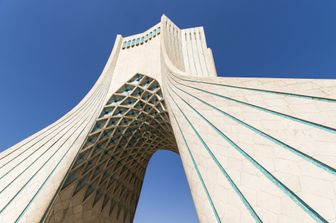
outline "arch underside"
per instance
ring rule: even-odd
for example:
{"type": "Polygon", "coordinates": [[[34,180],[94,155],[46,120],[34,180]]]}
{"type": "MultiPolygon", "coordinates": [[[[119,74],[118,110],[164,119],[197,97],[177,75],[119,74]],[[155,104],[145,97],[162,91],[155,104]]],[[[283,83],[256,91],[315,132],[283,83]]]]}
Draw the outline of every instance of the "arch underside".
{"type": "Polygon", "coordinates": [[[166,149],[178,153],[175,139],[166,108],[160,85],[156,80],[141,74],[137,74],[110,97],[96,121],[78,153],[71,167],[62,183],[42,221],[49,222],[132,222],[138,201],[147,165],[153,153],[159,149],[166,149]]]}
{"type": "Polygon", "coordinates": [[[203,27],[180,29],[164,15],[160,23],[143,33],[127,37],[117,36],[111,55],[99,79],[79,104],[57,121],[0,154],[0,222],[132,222],[135,212],[147,165],[153,153],[159,149],[172,150],[180,155],[200,222],[296,222],[336,222],[336,118],[336,80],[217,77],[211,49],[207,47],[203,27]],[[138,41],[155,30],[156,35],[148,40],[138,41]],[[137,70],[154,76],[157,80],[142,74],[136,74],[137,70]]]}

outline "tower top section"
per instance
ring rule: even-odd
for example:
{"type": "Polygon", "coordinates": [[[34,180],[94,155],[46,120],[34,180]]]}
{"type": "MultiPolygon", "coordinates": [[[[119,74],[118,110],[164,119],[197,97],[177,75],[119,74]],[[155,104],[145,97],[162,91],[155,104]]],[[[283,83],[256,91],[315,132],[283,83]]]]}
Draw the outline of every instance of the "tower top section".
{"type": "Polygon", "coordinates": [[[162,14],[160,22],[143,32],[125,37],[121,37],[118,60],[115,71],[118,72],[119,77],[121,72],[123,76],[128,77],[137,73],[145,73],[159,80],[164,68],[161,66],[170,66],[187,76],[198,76],[202,77],[217,76],[213,56],[210,48],[208,48],[203,27],[197,27],[181,29],[166,16],[162,14]]]}

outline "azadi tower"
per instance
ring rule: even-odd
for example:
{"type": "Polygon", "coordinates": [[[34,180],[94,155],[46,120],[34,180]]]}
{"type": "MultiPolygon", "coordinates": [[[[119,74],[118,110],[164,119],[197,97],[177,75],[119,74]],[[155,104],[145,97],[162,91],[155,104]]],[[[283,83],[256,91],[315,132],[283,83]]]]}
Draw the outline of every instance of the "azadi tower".
{"type": "Polygon", "coordinates": [[[142,33],[127,37],[117,36],[112,52],[102,73],[93,87],[80,103],[59,120],[0,154],[0,223],[23,222],[106,222],[127,223],[133,221],[147,165],[152,155],[160,148],[180,154],[200,222],[207,223],[230,222],[270,222],[283,223],[336,222],[336,80],[217,77],[212,52],[207,46],[203,27],[180,29],[163,15],[161,21],[156,25],[142,33]]]}

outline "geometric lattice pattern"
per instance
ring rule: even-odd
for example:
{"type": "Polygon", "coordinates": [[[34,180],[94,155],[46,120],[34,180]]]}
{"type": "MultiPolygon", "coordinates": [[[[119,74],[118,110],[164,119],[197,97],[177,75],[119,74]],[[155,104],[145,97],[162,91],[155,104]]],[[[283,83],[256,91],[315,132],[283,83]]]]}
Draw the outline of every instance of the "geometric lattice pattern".
{"type": "Polygon", "coordinates": [[[246,223],[252,222],[293,223],[336,222],[336,80],[218,77],[211,50],[207,47],[203,27],[181,29],[163,15],[161,21],[145,32],[126,37],[117,36],[112,52],[101,75],[93,87],[78,105],[57,121],[0,154],[0,222],[36,223],[41,222],[76,222],[91,223],[100,222],[129,223],[133,220],[148,162],[155,151],[165,149],[178,153],[181,158],[196,209],[199,221],[203,223],[215,222],[246,223]],[[150,41],[145,40],[148,33],[150,41]]]}
{"type": "Polygon", "coordinates": [[[75,160],[64,182],[59,196],[55,202],[62,202],[62,210],[51,208],[48,218],[48,222],[63,222],[69,218],[73,218],[76,212],[72,212],[74,205],[82,206],[73,202],[73,197],[79,197],[74,201],[88,202],[91,207],[98,206],[99,210],[108,213],[105,217],[107,221],[110,215],[117,214],[110,219],[115,217],[121,222],[129,222],[134,215],[147,164],[153,153],[159,148],[177,152],[177,147],[163,99],[161,88],[157,81],[145,75],[137,74],[115,92],[106,104],[75,160]]]}

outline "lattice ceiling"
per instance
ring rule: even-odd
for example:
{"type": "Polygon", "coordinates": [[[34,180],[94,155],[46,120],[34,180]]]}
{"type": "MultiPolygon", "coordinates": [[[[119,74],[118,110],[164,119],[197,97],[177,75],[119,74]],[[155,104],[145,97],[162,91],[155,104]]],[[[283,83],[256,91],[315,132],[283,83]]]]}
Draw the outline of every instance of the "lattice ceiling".
{"type": "MultiPolygon", "coordinates": [[[[159,83],[155,80],[147,76],[141,74],[137,74],[116,91],[110,98],[104,107],[78,154],[63,184],[60,194],[71,185],[73,186],[71,196],[67,198],[71,200],[74,196],[81,196],[82,202],[86,202],[89,197],[93,196],[92,208],[101,201],[101,212],[108,207],[110,215],[116,207],[118,213],[118,218],[122,217],[125,221],[128,214],[131,220],[134,215],[142,184],[147,164],[153,153],[159,149],[166,149],[177,152],[176,142],[173,134],[168,115],[159,83]],[[123,209],[124,216],[119,216],[121,209],[123,209]]],[[[53,217],[54,211],[52,209],[49,213],[49,219],[53,217]]],[[[72,205],[70,201],[66,206],[67,208],[72,205]]]]}

